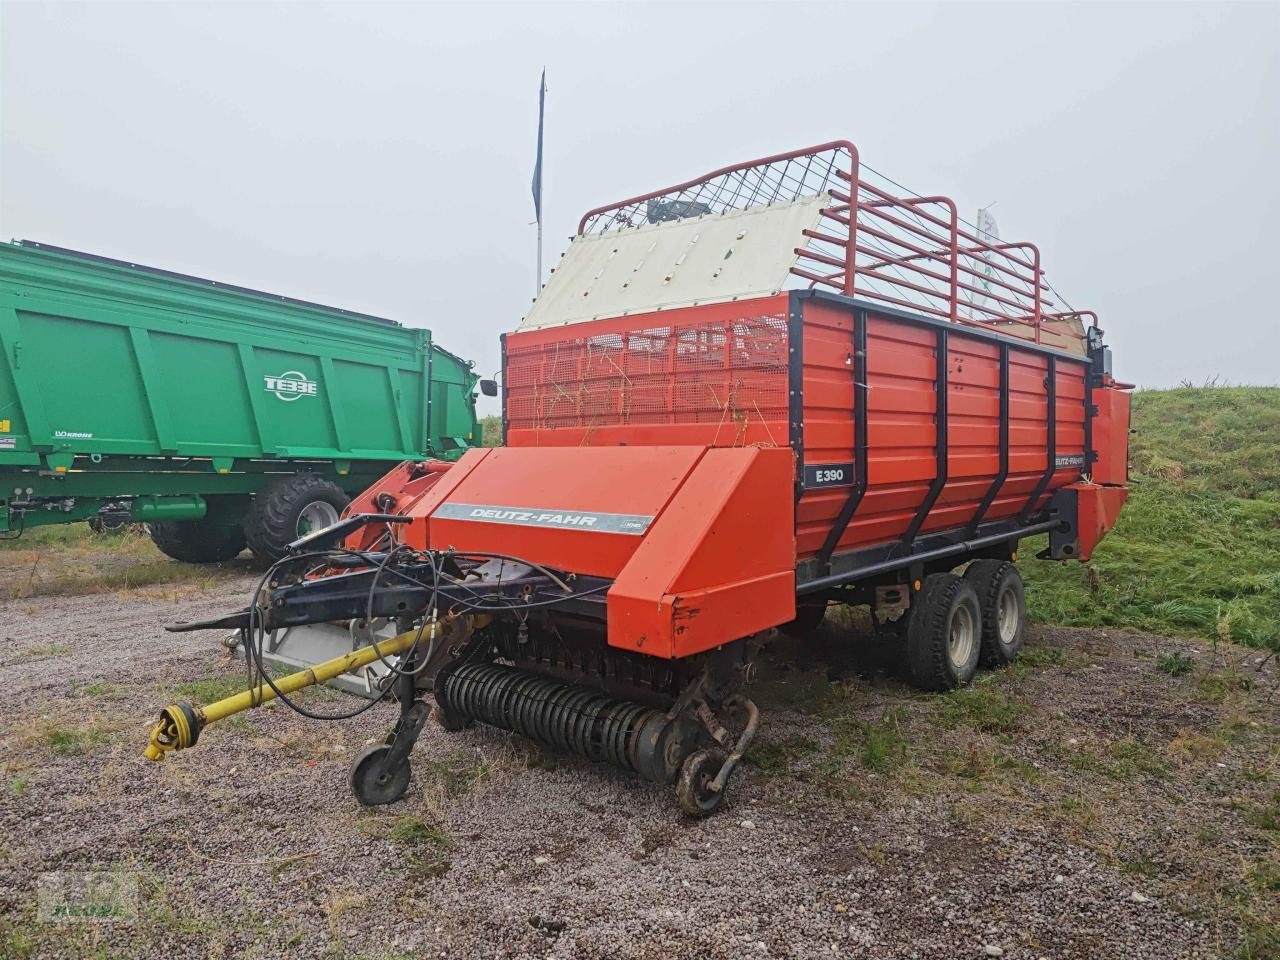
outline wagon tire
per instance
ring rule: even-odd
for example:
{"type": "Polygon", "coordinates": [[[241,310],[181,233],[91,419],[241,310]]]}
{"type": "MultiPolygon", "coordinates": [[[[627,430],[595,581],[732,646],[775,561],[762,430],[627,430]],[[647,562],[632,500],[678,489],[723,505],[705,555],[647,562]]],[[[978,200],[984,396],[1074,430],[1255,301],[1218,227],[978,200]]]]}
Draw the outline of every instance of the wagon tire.
{"type": "Polygon", "coordinates": [[[245,505],[240,497],[210,496],[206,498],[206,514],[204,518],[189,520],[155,521],[148,524],[149,535],[157,548],[170,558],[183,562],[199,564],[225,562],[237,556],[247,545],[240,521],[245,505]]]}
{"type": "Polygon", "coordinates": [[[349,503],[349,496],[334,483],[315,474],[302,473],[278,478],[255,495],[253,508],[244,519],[244,536],[258,564],[269,565],[286,556],[288,545],[306,533],[335,522],[349,503]]]}
{"type": "Polygon", "coordinates": [[[982,614],[982,634],[980,664],[984,667],[996,667],[1008,665],[1016,659],[1025,641],[1026,617],[1025,588],[1019,572],[1012,562],[994,559],[984,559],[973,562],[965,571],[964,578],[972,584],[978,595],[982,614]]]}
{"type": "Polygon", "coordinates": [[[976,672],[981,651],[981,610],[978,595],[972,584],[952,573],[936,573],[925,578],[922,587],[912,599],[906,633],[908,663],[912,680],[919,689],[938,692],[954,689],[970,682],[976,672]]]}
{"type": "Polygon", "coordinates": [[[825,617],[828,605],[826,601],[812,602],[798,602],[796,606],[796,614],[794,619],[779,626],[778,630],[787,636],[798,639],[806,639],[816,632],[823,622],[825,617]]]}

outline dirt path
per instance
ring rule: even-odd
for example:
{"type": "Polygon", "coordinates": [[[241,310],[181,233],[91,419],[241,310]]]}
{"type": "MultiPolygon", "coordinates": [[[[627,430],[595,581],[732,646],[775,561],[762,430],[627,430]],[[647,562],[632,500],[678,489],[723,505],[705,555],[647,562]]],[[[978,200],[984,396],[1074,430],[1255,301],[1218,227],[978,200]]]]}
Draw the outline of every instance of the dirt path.
{"type": "MultiPolygon", "coordinates": [[[[1278,918],[1277,676],[1255,651],[1213,652],[1185,641],[1083,630],[1035,630],[1024,666],[988,675],[973,689],[944,697],[921,697],[865,662],[828,667],[773,655],[755,689],[766,720],[750,765],[734,777],[729,810],[702,823],[681,819],[668,792],[487,729],[450,735],[430,726],[416,750],[410,794],[390,810],[361,810],[346,790],[349,757],[393,722],[394,706],[379,706],[352,723],[320,724],[274,708],[208,729],[197,747],[154,765],[139,756],[152,717],[179,692],[207,695],[234,685],[242,667],[221,661],[216,635],[170,636],[159,625],[222,611],[251,586],[239,578],[210,591],[42,598],[0,608],[0,957],[560,957],[566,958],[895,957],[1122,958],[1261,957],[1278,918]],[[37,920],[35,887],[41,874],[61,870],[119,870],[137,880],[141,910],[136,920],[58,924],[37,920]]],[[[848,649],[848,630],[827,628],[823,646],[848,649]]],[[[334,710],[351,701],[323,693],[315,702],[334,710]]]]}

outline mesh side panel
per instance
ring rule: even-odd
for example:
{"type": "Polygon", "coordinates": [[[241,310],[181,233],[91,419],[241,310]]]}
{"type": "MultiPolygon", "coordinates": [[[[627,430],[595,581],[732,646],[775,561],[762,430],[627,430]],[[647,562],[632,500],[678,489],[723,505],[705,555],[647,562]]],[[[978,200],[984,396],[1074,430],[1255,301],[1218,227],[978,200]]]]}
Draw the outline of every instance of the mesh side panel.
{"type": "Polygon", "coordinates": [[[512,429],[588,428],[618,425],[710,424],[786,420],[788,349],[785,314],[771,314],[722,321],[677,323],[606,334],[585,334],[546,344],[522,346],[516,338],[508,339],[506,375],[508,426],[512,429]]]}

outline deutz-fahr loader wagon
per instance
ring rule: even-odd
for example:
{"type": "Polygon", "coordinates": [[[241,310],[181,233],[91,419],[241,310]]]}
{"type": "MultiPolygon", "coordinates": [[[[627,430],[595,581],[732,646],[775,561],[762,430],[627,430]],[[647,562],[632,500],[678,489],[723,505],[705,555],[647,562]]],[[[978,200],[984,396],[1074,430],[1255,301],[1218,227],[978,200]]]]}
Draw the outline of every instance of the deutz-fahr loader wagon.
{"type": "Polygon", "coordinates": [[[15,536],[34,526],[88,519],[99,525],[145,520],[159,549],[189,563],[227,560],[249,546],[260,560],[275,561],[297,535],[334,523],[349,500],[405,458],[455,460],[477,439],[472,365],[434,344],[430,332],[379,318],[26,241],[0,245],[0,535],[15,536]]]}
{"type": "Polygon", "coordinates": [[[882,633],[899,643],[909,675],[920,688],[939,691],[969,682],[978,668],[1009,663],[1022,646],[1027,605],[1015,562],[1022,540],[1047,533],[1049,558],[1086,560],[1125,502],[1129,394],[1116,382],[1096,318],[1051,301],[1035,244],[1003,241],[965,224],[947,197],[906,195],[862,167],[853,143],[839,141],[719,169],[694,180],[590,211],[527,318],[503,339],[504,448],[468,451],[457,463],[405,463],[356,500],[340,524],[304,539],[264,577],[247,610],[175,629],[236,629],[247,647],[252,689],[218,704],[167,706],[146,751],[153,760],[195,743],[203,728],[221,717],[376,661],[389,668],[402,716],[391,732],[355,760],[350,785],[363,804],[391,803],[409,787],[409,751],[431,711],[448,731],[478,720],[673,785],[682,808],[694,816],[715,810],[760,718],[748,695],[752,659],[777,628],[807,638],[832,604],[865,605],[882,633]],[[261,673],[263,641],[275,631],[336,622],[371,644],[280,681],[261,673]]]}

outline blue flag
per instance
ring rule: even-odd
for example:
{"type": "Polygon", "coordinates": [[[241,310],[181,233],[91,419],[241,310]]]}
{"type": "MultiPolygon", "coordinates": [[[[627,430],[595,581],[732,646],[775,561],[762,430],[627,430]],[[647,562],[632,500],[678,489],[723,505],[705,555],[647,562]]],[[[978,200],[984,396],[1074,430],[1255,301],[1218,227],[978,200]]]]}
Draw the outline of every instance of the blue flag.
{"type": "Polygon", "coordinates": [[[536,159],[532,182],[532,193],[535,210],[536,222],[541,223],[542,195],[542,167],[543,145],[543,129],[546,89],[544,68],[542,73],[539,96],[539,118],[537,140],[536,159]]]}

